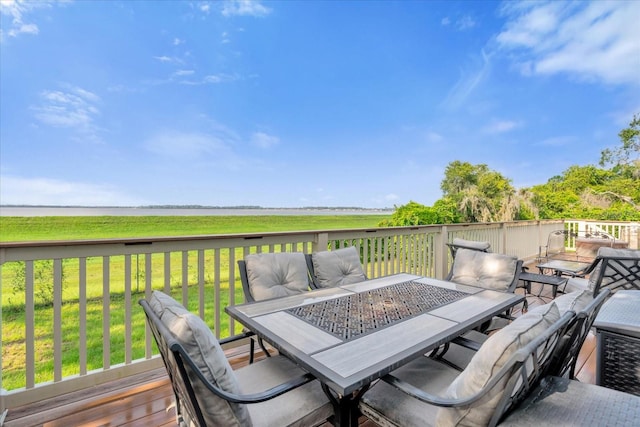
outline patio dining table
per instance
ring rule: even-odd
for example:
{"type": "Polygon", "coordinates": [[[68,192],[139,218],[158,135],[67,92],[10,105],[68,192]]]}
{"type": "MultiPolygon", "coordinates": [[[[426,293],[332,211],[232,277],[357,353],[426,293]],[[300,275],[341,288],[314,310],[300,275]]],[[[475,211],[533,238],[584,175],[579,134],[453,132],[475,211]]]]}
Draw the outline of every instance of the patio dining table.
{"type": "Polygon", "coordinates": [[[226,307],[226,312],[318,379],[334,405],[336,426],[358,425],[357,402],[372,382],[415,358],[419,357],[521,302],[524,296],[461,285],[451,282],[402,273],[338,287],[312,291],[288,297],[226,307]]]}

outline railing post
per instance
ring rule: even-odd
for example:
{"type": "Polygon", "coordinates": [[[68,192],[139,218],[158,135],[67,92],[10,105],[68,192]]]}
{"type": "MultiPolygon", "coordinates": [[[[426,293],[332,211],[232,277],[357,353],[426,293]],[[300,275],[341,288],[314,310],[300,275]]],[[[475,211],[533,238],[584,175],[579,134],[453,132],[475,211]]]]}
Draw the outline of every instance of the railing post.
{"type": "Polygon", "coordinates": [[[440,229],[440,233],[436,235],[434,245],[435,249],[434,260],[435,276],[440,279],[444,279],[448,271],[448,250],[446,245],[448,233],[446,225],[442,225],[440,229]]]}
{"type": "Polygon", "coordinates": [[[312,246],[312,251],[317,252],[322,251],[326,251],[328,247],[328,233],[318,233],[317,232],[316,237],[313,241],[312,246]]]}
{"type": "Polygon", "coordinates": [[[640,247],[640,224],[636,222],[634,222],[630,224],[629,229],[629,248],[632,249],[639,249],[640,247]]]}

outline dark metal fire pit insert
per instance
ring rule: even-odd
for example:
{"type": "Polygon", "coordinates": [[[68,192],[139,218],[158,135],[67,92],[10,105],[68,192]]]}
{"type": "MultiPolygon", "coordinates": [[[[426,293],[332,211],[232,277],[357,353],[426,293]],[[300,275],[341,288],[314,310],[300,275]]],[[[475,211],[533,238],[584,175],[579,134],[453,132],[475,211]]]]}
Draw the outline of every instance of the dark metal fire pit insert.
{"type": "Polygon", "coordinates": [[[291,314],[343,340],[347,341],[376,330],[387,327],[399,322],[466,297],[468,293],[439,287],[413,281],[408,281],[389,286],[294,308],[286,310],[291,314]]]}

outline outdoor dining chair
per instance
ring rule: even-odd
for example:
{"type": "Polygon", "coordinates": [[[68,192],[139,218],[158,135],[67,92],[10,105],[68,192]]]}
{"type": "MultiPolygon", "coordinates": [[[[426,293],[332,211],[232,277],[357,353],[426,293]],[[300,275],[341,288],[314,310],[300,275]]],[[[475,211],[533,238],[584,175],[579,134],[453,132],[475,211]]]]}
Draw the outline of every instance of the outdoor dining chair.
{"type": "Polygon", "coordinates": [[[569,278],[564,288],[564,292],[571,292],[577,290],[583,290],[587,289],[597,296],[602,288],[609,288],[613,292],[622,289],[631,290],[635,289],[640,291],[640,250],[612,248],[608,247],[602,247],[598,249],[596,258],[586,269],[581,272],[580,277],[573,277],[569,278]],[[588,279],[583,277],[588,275],[588,279]]]}
{"type": "Polygon", "coordinates": [[[177,424],[181,426],[281,426],[320,425],[333,415],[333,408],[317,380],[310,374],[303,371],[283,356],[275,356],[233,371],[220,345],[239,338],[218,341],[205,322],[168,295],[154,290],[149,300],[139,300],[157,344],[174,392],[177,424]]]}
{"type": "Polygon", "coordinates": [[[550,232],[547,238],[547,244],[539,246],[539,249],[537,259],[538,262],[546,262],[555,258],[566,259],[566,241],[569,231],[565,230],[556,230],[551,232],[550,232]]]}
{"type": "Polygon", "coordinates": [[[365,281],[367,277],[363,269],[358,251],[354,246],[328,251],[320,251],[305,255],[307,266],[312,279],[312,283],[313,287],[318,289],[350,284],[365,281]]]}
{"type": "MultiPolygon", "coordinates": [[[[606,290],[595,298],[590,291],[584,290],[562,295],[547,304],[537,306],[529,311],[530,313],[543,312],[548,309],[550,304],[556,304],[559,310],[560,316],[569,311],[573,311],[575,315],[567,329],[567,333],[563,338],[561,344],[554,356],[554,361],[548,374],[568,377],[573,380],[578,356],[581,348],[601,307],[610,291],[606,290]]],[[[442,360],[452,366],[462,370],[468,365],[471,359],[490,336],[475,330],[471,330],[449,342],[446,349],[432,355],[432,357],[442,360]]]]}
{"type": "Polygon", "coordinates": [[[554,352],[574,314],[571,310],[561,317],[556,304],[549,304],[545,312],[527,313],[493,335],[484,343],[465,369],[461,372],[445,363],[428,357],[419,357],[382,378],[363,395],[359,403],[360,412],[381,426],[421,427],[439,425],[453,425],[494,426],[536,386],[547,371],[554,352]]]}
{"type": "MultiPolygon", "coordinates": [[[[239,271],[245,299],[249,303],[267,299],[278,298],[307,292],[310,288],[311,284],[304,254],[299,252],[289,253],[263,253],[247,255],[243,260],[238,260],[239,271]]],[[[255,344],[253,338],[250,342],[250,363],[254,362],[255,344]]],[[[259,344],[265,354],[269,357],[270,353],[266,348],[261,338],[257,338],[259,344]]]]}
{"type": "MultiPolygon", "coordinates": [[[[509,293],[514,293],[519,281],[519,276],[522,269],[523,261],[513,256],[496,253],[489,253],[474,249],[461,248],[456,249],[456,256],[445,280],[460,284],[509,293]]],[[[494,318],[480,328],[485,331],[505,326],[505,321],[494,318]]],[[[507,320],[512,320],[511,310],[498,317],[507,320]]],[[[526,298],[524,303],[526,309],[526,298]]]]}

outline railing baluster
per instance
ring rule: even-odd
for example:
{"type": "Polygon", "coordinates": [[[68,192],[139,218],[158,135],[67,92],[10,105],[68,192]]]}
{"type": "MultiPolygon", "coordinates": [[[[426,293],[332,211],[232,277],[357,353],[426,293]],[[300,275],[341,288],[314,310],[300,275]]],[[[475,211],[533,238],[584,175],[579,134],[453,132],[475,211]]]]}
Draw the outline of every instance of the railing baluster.
{"type": "Polygon", "coordinates": [[[29,260],[25,262],[25,337],[26,367],[26,388],[31,390],[35,385],[35,314],[34,279],[34,261],[29,260]]]}
{"type": "Polygon", "coordinates": [[[188,270],[189,262],[188,258],[189,254],[188,251],[182,251],[182,304],[186,307],[188,307],[188,284],[189,280],[188,275],[188,270]]]}
{"type": "Polygon", "coordinates": [[[132,353],[132,310],[133,308],[132,303],[131,262],[131,255],[127,254],[124,258],[124,287],[125,315],[124,319],[125,337],[125,363],[130,364],[133,358],[132,353]]]}
{"type": "Polygon", "coordinates": [[[54,381],[57,382],[62,380],[62,259],[54,259],[53,268],[54,285],[53,312],[54,353],[54,381]]]}
{"type": "Polygon", "coordinates": [[[79,299],[79,365],[80,363],[79,372],[81,376],[87,374],[87,291],[87,274],[86,257],[81,257],[78,259],[79,277],[79,287],[78,291],[79,299]]]}
{"type": "MultiPolygon", "coordinates": [[[[220,288],[221,284],[220,275],[220,249],[215,247],[214,252],[213,260],[214,280],[214,307],[220,307],[220,288]]],[[[216,337],[220,340],[221,319],[220,314],[221,316],[220,310],[214,308],[214,324],[216,337]]],[[[232,279],[230,277],[230,282],[232,279]]]]}
{"type": "Polygon", "coordinates": [[[205,254],[204,250],[200,249],[197,253],[198,282],[199,308],[199,313],[201,318],[205,319],[205,283],[205,273],[204,269],[205,263],[205,254]]]}
{"type": "Polygon", "coordinates": [[[103,342],[103,368],[107,369],[111,366],[110,359],[110,325],[111,321],[110,310],[110,256],[103,256],[103,282],[102,305],[102,314],[103,322],[102,320],[103,342]]]}

